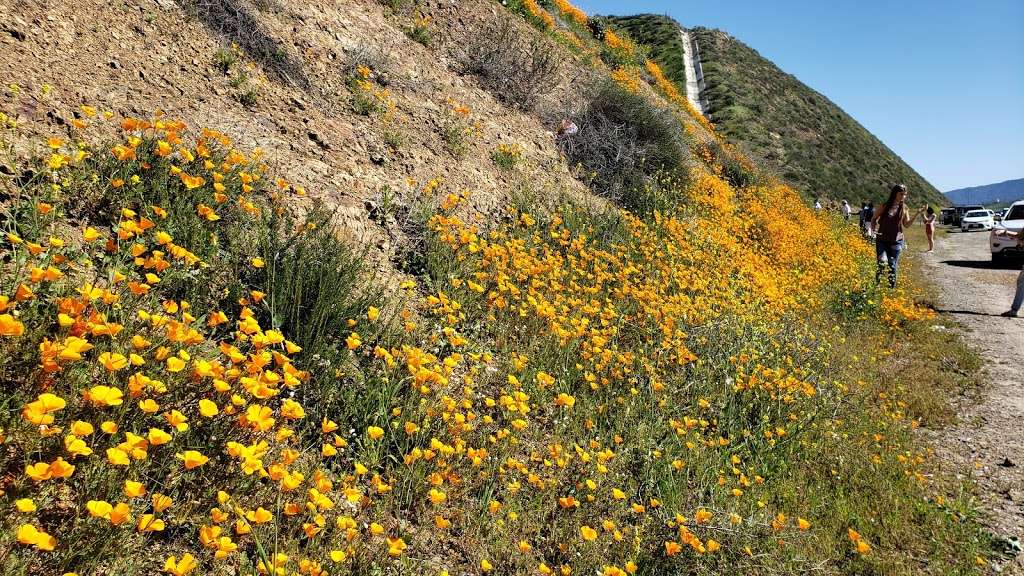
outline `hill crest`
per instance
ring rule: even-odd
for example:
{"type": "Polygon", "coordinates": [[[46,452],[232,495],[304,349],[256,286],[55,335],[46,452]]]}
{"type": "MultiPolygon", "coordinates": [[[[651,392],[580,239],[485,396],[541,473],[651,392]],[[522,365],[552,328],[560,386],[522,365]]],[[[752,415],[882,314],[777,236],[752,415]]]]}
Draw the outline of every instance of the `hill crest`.
{"type": "MultiPolygon", "coordinates": [[[[945,200],[938,191],[895,153],[848,114],[828,99],[724,31],[700,27],[688,29],[700,45],[700,56],[707,88],[704,95],[709,100],[708,117],[720,133],[803,193],[808,199],[819,196],[837,201],[844,198],[854,202],[880,199],[892,183],[906,183],[916,195],[928,202],[941,203],[945,200]]],[[[670,17],[648,14],[628,17],[610,17],[609,21],[625,30],[640,43],[650,47],[652,58],[663,64],[677,49],[669,32],[680,25],[670,17]]],[[[672,79],[682,86],[681,75],[672,79]]]]}

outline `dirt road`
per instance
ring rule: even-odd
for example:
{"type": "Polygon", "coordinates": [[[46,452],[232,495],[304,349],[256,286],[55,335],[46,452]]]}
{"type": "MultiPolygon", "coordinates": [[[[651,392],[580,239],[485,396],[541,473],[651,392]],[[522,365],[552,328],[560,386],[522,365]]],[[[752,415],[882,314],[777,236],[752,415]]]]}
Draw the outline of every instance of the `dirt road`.
{"type": "MultiPolygon", "coordinates": [[[[935,444],[940,453],[962,474],[970,474],[977,484],[978,494],[989,517],[985,523],[995,535],[1005,538],[1024,538],[1024,318],[1003,318],[998,315],[1009,308],[1020,264],[995,266],[990,263],[987,232],[962,233],[955,231],[937,239],[935,252],[919,255],[927,271],[940,290],[939,307],[962,325],[965,338],[982,356],[986,385],[976,397],[962,403],[959,422],[938,433],[935,444]]],[[[1024,573],[1024,554],[1017,556],[1014,573],[1024,573]]]]}

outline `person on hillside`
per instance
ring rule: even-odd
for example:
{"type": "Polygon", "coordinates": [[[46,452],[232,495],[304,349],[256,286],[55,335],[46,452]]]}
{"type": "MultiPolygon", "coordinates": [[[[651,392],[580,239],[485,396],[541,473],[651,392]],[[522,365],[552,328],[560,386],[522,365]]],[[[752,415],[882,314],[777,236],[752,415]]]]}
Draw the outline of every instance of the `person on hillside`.
{"type": "Polygon", "coordinates": [[[888,264],[889,272],[888,279],[890,288],[896,288],[899,257],[904,246],[904,228],[912,224],[923,212],[924,208],[920,209],[912,215],[905,203],[907,195],[907,187],[902,184],[896,184],[891,189],[888,199],[876,209],[872,219],[872,228],[876,233],[876,254],[877,260],[876,283],[880,282],[884,267],[888,264]]]}
{"type": "MultiPolygon", "coordinates": [[[[1018,317],[1018,314],[1024,302],[1024,269],[1023,267],[1016,281],[1016,289],[1014,297],[1009,310],[1000,314],[1005,317],[1018,317]]],[[[999,229],[993,233],[998,236],[1017,237],[1017,246],[1024,249],[1024,234],[1003,229],[999,229]]]]}
{"type": "Polygon", "coordinates": [[[845,221],[849,221],[852,211],[851,207],[846,199],[842,200],[841,211],[845,221]]]}
{"type": "Polygon", "coordinates": [[[923,221],[926,235],[928,242],[928,250],[925,252],[932,252],[934,248],[934,234],[935,224],[937,216],[932,206],[928,205],[923,221]]]}
{"type": "Polygon", "coordinates": [[[874,232],[872,226],[874,218],[875,210],[873,204],[869,202],[866,202],[864,211],[865,225],[865,234],[869,237],[874,237],[874,232]]]}
{"type": "Polygon", "coordinates": [[[816,198],[813,206],[814,210],[819,211],[822,209],[822,205],[820,199],[821,198],[816,198]]]}
{"type": "Polygon", "coordinates": [[[866,216],[867,202],[863,202],[858,212],[859,222],[859,227],[862,233],[866,233],[867,221],[866,216]]]}

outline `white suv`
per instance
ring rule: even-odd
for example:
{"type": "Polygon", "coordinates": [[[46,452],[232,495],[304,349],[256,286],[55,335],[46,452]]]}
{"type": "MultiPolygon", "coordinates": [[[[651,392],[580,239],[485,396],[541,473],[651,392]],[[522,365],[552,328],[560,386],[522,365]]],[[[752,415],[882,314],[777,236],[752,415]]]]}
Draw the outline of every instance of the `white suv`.
{"type": "Polygon", "coordinates": [[[994,233],[999,230],[1006,230],[1019,233],[1024,229],[1024,200],[1013,203],[1001,221],[993,227],[990,236],[990,246],[993,261],[999,261],[1010,256],[1024,256],[1024,250],[1018,248],[1017,237],[999,236],[994,233]]]}
{"type": "Polygon", "coordinates": [[[961,231],[965,232],[976,229],[981,230],[991,230],[994,225],[994,213],[990,210],[973,210],[964,214],[961,223],[961,231]]]}

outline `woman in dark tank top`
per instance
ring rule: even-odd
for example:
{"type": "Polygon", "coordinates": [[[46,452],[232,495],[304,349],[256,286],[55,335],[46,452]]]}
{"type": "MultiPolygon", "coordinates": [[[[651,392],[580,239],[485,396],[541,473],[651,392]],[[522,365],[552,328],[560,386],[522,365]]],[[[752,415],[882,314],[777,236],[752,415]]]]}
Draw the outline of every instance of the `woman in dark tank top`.
{"type": "Polygon", "coordinates": [[[904,245],[903,229],[919,217],[924,209],[919,210],[911,215],[905,204],[907,193],[906,185],[899,184],[892,186],[888,199],[875,212],[871,225],[876,232],[876,253],[877,261],[876,282],[880,281],[884,268],[888,264],[889,272],[888,278],[890,288],[895,288],[897,279],[898,261],[904,245]]]}

